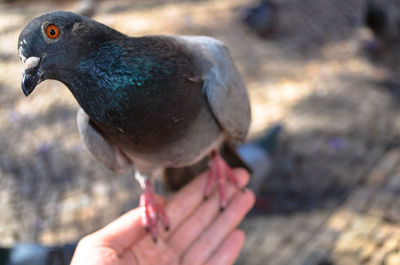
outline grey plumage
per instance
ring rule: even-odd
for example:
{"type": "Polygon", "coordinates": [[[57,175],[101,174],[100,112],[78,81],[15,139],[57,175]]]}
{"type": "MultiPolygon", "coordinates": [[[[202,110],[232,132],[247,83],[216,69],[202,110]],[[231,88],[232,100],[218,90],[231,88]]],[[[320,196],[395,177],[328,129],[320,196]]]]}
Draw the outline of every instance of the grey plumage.
{"type": "Polygon", "coordinates": [[[227,47],[221,42],[215,39],[208,37],[176,37],[197,60],[196,62],[200,70],[199,75],[204,79],[204,91],[210,107],[218,122],[227,133],[230,139],[237,143],[243,142],[247,134],[250,123],[250,106],[246,88],[240,75],[234,64],[227,47]]]}

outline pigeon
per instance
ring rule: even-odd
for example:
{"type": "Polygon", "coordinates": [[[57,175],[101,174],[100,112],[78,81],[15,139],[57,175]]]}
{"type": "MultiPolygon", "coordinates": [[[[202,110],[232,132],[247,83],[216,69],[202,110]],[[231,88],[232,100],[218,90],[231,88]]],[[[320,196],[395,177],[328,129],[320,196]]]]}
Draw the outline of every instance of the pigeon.
{"type": "Polygon", "coordinates": [[[261,0],[257,5],[246,9],[242,16],[242,20],[245,25],[252,30],[262,38],[267,38],[276,33],[276,29],[278,24],[277,8],[275,4],[268,0],[261,0]]]}
{"type": "Polygon", "coordinates": [[[85,145],[92,155],[107,168],[118,173],[126,172],[134,166],[135,176],[143,190],[139,203],[143,210],[142,223],[156,242],[158,235],[157,226],[160,221],[166,230],[170,228],[169,219],[155,193],[152,180],[162,177],[164,169],[190,167],[209,156],[210,162],[208,177],[203,193],[207,199],[217,181],[220,195],[220,206],[222,210],[226,207],[225,182],[226,178],[239,188],[239,184],[231,168],[222,156],[220,150],[224,149],[239,161],[239,157],[234,147],[246,138],[251,118],[250,103],[245,85],[231,57],[227,46],[220,41],[207,36],[167,36],[163,35],[130,37],[87,17],[70,12],[56,11],[34,18],[21,31],[18,42],[18,53],[25,67],[21,83],[24,94],[28,97],[38,84],[47,79],[57,80],[66,85],[80,106],[77,116],[78,129],[85,145]]]}
{"type": "Polygon", "coordinates": [[[375,3],[371,1],[367,3],[367,8],[365,16],[365,25],[372,30],[373,33],[377,36],[383,37],[385,33],[387,26],[387,15],[384,9],[381,7],[375,4],[375,3]]]}
{"type": "Polygon", "coordinates": [[[387,15],[384,9],[370,0],[367,4],[367,7],[364,20],[365,26],[371,30],[374,36],[374,40],[370,41],[366,43],[366,50],[371,52],[374,54],[378,54],[385,50],[385,41],[387,30],[387,15]]]}
{"type": "Polygon", "coordinates": [[[254,192],[257,197],[261,194],[261,189],[266,181],[268,175],[272,169],[273,163],[271,155],[275,150],[277,148],[279,137],[284,127],[280,124],[276,124],[270,128],[265,131],[260,137],[253,140],[245,143],[237,147],[238,152],[242,158],[252,171],[252,177],[249,184],[249,188],[254,192]]]}
{"type": "Polygon", "coordinates": [[[41,265],[46,264],[50,265],[54,264],[61,265],[65,265],[70,264],[73,255],[76,248],[76,244],[68,244],[60,246],[55,246],[51,247],[33,243],[19,243],[10,248],[0,248],[0,264],[5,265],[41,265]]]}
{"type": "Polygon", "coordinates": [[[374,39],[368,43],[366,49],[374,53],[381,54],[393,48],[397,47],[400,40],[400,4],[396,1],[390,1],[387,3],[381,3],[375,0],[368,0],[366,8],[364,18],[364,23],[367,28],[370,29],[373,34],[374,39]]]}

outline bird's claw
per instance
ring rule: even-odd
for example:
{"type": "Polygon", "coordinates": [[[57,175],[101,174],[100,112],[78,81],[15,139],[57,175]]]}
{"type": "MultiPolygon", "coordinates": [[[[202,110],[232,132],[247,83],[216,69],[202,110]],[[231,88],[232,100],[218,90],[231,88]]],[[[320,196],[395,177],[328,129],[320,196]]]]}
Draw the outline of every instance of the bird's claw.
{"type": "Polygon", "coordinates": [[[158,220],[160,220],[164,226],[165,231],[169,231],[170,227],[169,221],[167,216],[161,203],[157,201],[153,188],[150,182],[147,179],[143,193],[140,198],[140,205],[142,209],[141,218],[142,224],[145,228],[151,235],[153,239],[154,243],[157,243],[158,233],[158,220]]]}

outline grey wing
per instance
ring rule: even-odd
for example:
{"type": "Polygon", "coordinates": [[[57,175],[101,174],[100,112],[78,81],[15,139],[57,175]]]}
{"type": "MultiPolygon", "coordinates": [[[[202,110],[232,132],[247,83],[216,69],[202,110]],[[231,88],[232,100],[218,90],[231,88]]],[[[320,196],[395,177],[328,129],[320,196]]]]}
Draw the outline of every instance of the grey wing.
{"type": "Polygon", "coordinates": [[[78,129],[82,139],[86,147],[95,158],[99,161],[106,167],[111,170],[118,173],[123,173],[132,167],[132,162],[128,159],[115,147],[109,144],[99,132],[91,125],[90,118],[80,107],[77,114],[77,119],[78,129]]]}
{"type": "Polygon", "coordinates": [[[194,56],[198,70],[204,82],[203,90],[213,114],[224,131],[226,131],[231,141],[237,143],[243,142],[247,134],[250,125],[251,117],[250,103],[245,85],[230,55],[228,48],[221,42],[211,37],[183,36],[174,38],[182,45],[194,56]]]}

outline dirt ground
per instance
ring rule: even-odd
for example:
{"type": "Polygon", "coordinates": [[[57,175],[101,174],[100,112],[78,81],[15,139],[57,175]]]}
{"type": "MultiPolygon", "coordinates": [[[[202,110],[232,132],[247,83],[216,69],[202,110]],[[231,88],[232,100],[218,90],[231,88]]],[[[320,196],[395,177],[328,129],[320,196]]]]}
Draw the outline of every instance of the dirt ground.
{"type": "MultiPolygon", "coordinates": [[[[274,170],[263,185],[262,194],[267,202],[253,210],[241,225],[247,235],[247,242],[236,264],[400,264],[400,235],[398,226],[400,217],[392,212],[399,212],[400,181],[387,186],[386,179],[396,179],[400,137],[400,97],[399,52],[393,51],[382,61],[373,60],[367,56],[361,47],[370,34],[363,26],[364,0],[285,0],[279,1],[279,21],[276,35],[267,40],[261,39],[242,24],[240,19],[243,8],[254,2],[241,0],[175,1],[158,0],[144,1],[117,1],[100,1],[94,18],[129,35],[164,34],[208,35],[222,40],[228,45],[249,89],[253,115],[250,139],[277,122],[283,125],[284,131],[274,156],[274,170]],[[356,249],[350,247],[358,237],[358,222],[370,224],[375,220],[376,225],[367,238],[369,243],[360,243],[356,249]],[[377,241],[374,233],[381,226],[396,232],[391,234],[395,247],[381,251],[386,241],[377,241]],[[369,211],[367,206],[357,210],[352,206],[386,197],[387,203],[376,207],[380,212],[369,211]],[[334,229],[329,226],[336,219],[350,223],[334,229]],[[375,174],[381,175],[381,182],[375,180],[375,174]],[[327,237],[323,244],[317,240],[327,237]]],[[[9,246],[17,242],[39,242],[45,244],[61,244],[77,240],[84,235],[104,225],[124,212],[137,206],[139,190],[131,173],[118,177],[105,169],[91,157],[82,144],[77,131],[75,119],[77,104],[72,96],[62,84],[52,81],[43,82],[28,99],[23,96],[20,86],[22,66],[17,54],[17,38],[24,24],[37,15],[53,10],[74,10],[77,3],[66,1],[60,3],[33,1],[0,2],[0,135],[0,245],[9,246]]]]}

